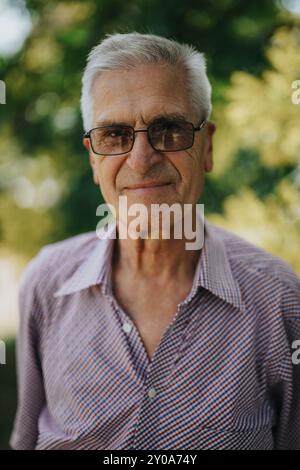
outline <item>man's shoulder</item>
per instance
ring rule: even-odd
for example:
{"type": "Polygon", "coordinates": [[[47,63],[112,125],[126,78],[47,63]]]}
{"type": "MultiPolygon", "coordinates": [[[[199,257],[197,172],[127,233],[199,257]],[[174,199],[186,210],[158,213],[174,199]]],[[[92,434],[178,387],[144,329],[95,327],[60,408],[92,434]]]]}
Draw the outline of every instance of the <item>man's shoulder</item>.
{"type": "Polygon", "coordinates": [[[22,274],[20,281],[20,285],[27,284],[41,284],[43,281],[43,286],[47,286],[54,288],[55,281],[62,281],[72,274],[93,249],[98,239],[94,230],[69,237],[65,239],[48,244],[42,247],[38,252],[29,262],[26,266],[22,274]],[[46,279],[47,283],[44,282],[46,279]]]}
{"type": "Polygon", "coordinates": [[[287,288],[293,291],[300,298],[300,278],[287,262],[279,256],[276,256],[236,234],[228,230],[211,223],[210,224],[211,230],[223,241],[229,262],[233,270],[241,272],[253,278],[258,277],[273,280],[274,284],[280,283],[283,288],[287,288]]]}
{"type": "Polygon", "coordinates": [[[51,262],[55,262],[56,259],[60,259],[62,258],[67,260],[73,254],[77,254],[80,258],[86,256],[95,245],[98,239],[95,231],[91,231],[72,236],[46,245],[42,247],[37,255],[41,259],[46,258],[51,262]]]}

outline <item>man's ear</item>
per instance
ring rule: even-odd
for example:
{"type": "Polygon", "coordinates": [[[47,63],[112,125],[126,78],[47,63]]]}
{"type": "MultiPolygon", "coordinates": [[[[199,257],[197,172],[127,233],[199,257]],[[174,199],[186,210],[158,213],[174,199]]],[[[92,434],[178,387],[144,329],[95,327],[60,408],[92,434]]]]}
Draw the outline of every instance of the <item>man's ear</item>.
{"type": "Polygon", "coordinates": [[[92,151],[90,141],[91,140],[86,137],[84,138],[83,139],[83,145],[85,146],[89,153],[89,161],[93,174],[93,180],[96,185],[99,186],[99,182],[97,172],[95,161],[95,158],[92,151]]]}
{"type": "Polygon", "coordinates": [[[88,137],[84,137],[83,140],[83,144],[86,149],[90,152],[91,148],[91,146],[90,139],[88,137]]]}
{"type": "Polygon", "coordinates": [[[213,135],[216,129],[216,125],[212,121],[208,121],[205,127],[206,127],[205,132],[206,132],[203,151],[204,153],[205,159],[204,163],[205,171],[208,172],[212,171],[213,165],[213,135]]]}

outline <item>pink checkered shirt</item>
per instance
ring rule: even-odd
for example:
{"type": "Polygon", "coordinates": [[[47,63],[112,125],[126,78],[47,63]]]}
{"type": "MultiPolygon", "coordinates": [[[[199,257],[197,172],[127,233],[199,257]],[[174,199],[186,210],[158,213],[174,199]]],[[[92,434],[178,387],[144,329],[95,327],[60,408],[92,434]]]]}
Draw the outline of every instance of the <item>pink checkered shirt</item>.
{"type": "Polygon", "coordinates": [[[25,269],[20,284],[20,328],[17,344],[18,374],[18,407],[10,443],[16,449],[231,449],[300,449],[300,365],[292,362],[293,342],[300,339],[300,280],[285,262],[205,220],[204,242],[190,293],[182,303],[178,304],[175,316],[166,329],[151,361],[135,324],[114,298],[111,282],[112,257],[115,239],[98,240],[95,232],[84,233],[44,247],[25,269]]]}

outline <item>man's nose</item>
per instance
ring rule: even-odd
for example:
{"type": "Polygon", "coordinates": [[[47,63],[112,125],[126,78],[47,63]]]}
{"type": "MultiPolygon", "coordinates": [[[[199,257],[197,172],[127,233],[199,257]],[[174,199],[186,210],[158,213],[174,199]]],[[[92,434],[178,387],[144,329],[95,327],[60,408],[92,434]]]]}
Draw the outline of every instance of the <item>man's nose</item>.
{"type": "Polygon", "coordinates": [[[136,132],[134,144],[132,149],[129,153],[126,162],[131,169],[138,173],[144,174],[148,172],[151,167],[162,160],[164,157],[163,153],[155,150],[151,145],[148,139],[147,131],[143,132],[136,132]]]}

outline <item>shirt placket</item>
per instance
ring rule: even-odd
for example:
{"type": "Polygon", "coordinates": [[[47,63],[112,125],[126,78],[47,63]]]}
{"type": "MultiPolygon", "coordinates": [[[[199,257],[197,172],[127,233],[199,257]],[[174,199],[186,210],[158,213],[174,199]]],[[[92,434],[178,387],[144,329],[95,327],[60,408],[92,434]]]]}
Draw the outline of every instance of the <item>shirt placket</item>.
{"type": "Polygon", "coordinates": [[[160,394],[165,393],[168,381],[179,357],[186,335],[188,324],[191,318],[188,307],[188,301],[178,305],[176,313],[172,321],[165,330],[158,346],[151,360],[149,358],[140,335],[135,325],[129,317],[113,298],[112,303],[114,313],[118,316],[120,326],[130,348],[133,365],[143,385],[144,393],[142,398],[134,435],[132,441],[131,449],[155,449],[158,445],[156,433],[160,412],[160,394]]]}

